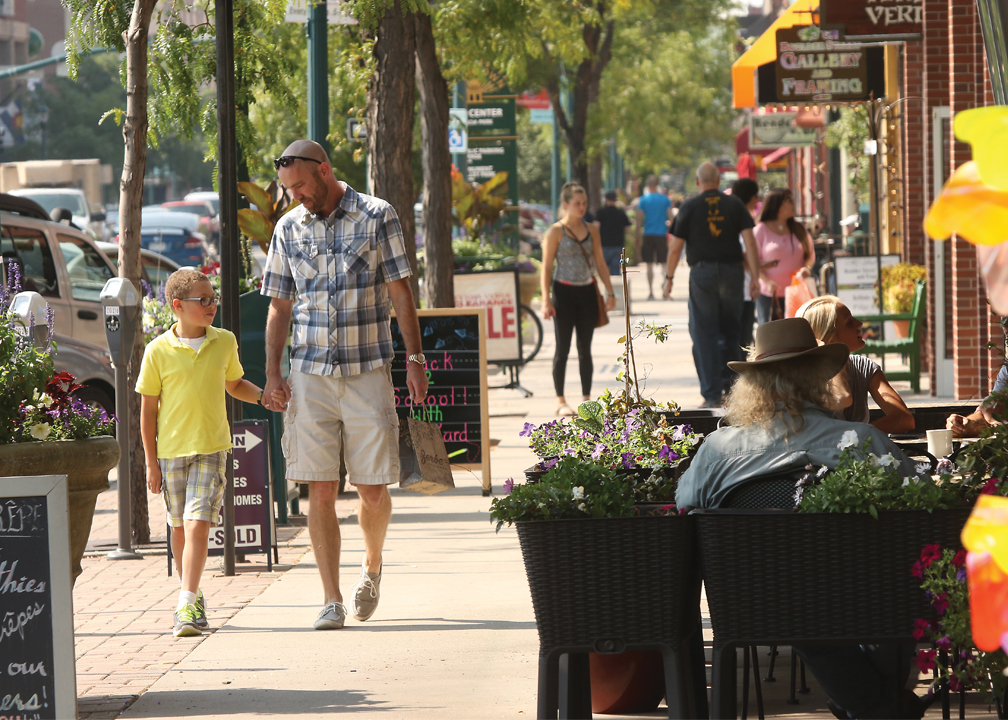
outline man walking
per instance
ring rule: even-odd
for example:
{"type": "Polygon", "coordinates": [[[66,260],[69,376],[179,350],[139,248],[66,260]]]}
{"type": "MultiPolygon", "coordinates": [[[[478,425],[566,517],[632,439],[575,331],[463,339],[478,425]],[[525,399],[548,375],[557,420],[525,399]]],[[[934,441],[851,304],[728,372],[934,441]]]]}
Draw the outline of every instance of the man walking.
{"type": "Polygon", "coordinates": [[[605,193],[605,204],[598,212],[596,216],[600,232],[600,242],[604,259],[612,277],[619,277],[621,273],[619,263],[625,244],[625,232],[631,223],[624,210],[616,204],[618,194],[613,189],[605,193]]]}
{"type": "Polygon", "coordinates": [[[758,255],[752,230],[754,224],[750,214],[739,200],[719,191],[720,172],[712,162],[705,162],[698,169],[695,181],[701,193],[685,201],[676,217],[664,288],[664,297],[671,298],[672,280],[685,243],[689,275],[688,326],[693,345],[693,356],[704,400],[701,408],[721,407],[724,389],[724,369],[727,362],[743,359],[740,344],[741,319],[743,304],[744,263],[748,265],[750,276],[750,291],[754,297],[758,292],[758,255]],[[740,233],[745,245],[745,255],[738,240],[740,233]]]}
{"type": "Polygon", "coordinates": [[[409,280],[411,273],[398,216],[388,202],[360,193],[334,177],[326,151],[316,142],[297,140],[274,163],[282,183],[302,205],[285,214],[276,225],[268,253],[261,293],[272,298],[266,325],[266,407],[275,410],[285,410],[283,444],[288,478],[308,485],[310,503],[308,527],[324,591],[324,606],[313,626],[318,630],[343,628],[347,612],[339,586],[340,529],[335,510],[342,449],[351,484],[355,485],[360,499],[359,522],[366,544],[360,578],[353,589],[352,614],[359,621],[367,620],[377,608],[382,570],[382,550],[392,508],[386,485],[399,481],[398,427],[391,375],[390,299],[408,352],[407,385],[413,404],[423,403],[427,388],[419,327],[409,280]],[[289,380],[280,375],[281,359],[293,311],[294,319],[289,380]],[[273,400],[274,390],[287,399],[283,406],[273,400]]]}
{"type": "Polygon", "coordinates": [[[672,204],[667,195],[658,191],[658,178],[652,174],[646,181],[646,193],[639,199],[636,217],[637,255],[647,266],[646,270],[649,289],[648,300],[653,300],[653,264],[665,264],[668,248],[668,231],[672,218],[672,204]]]}

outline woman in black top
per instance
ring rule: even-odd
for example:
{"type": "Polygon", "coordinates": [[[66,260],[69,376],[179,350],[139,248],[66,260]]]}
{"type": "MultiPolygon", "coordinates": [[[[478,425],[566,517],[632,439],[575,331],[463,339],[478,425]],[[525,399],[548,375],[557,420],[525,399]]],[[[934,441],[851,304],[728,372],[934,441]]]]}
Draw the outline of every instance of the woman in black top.
{"type": "Polygon", "coordinates": [[[587,205],[587,196],[584,189],[576,183],[566,183],[561,192],[562,208],[561,221],[550,227],[543,239],[543,257],[541,277],[543,319],[555,318],[556,347],[553,365],[553,376],[558,405],[557,414],[561,416],[574,415],[574,410],[567,404],[564,393],[565,373],[573,332],[577,333],[577,346],[583,399],[590,400],[593,369],[591,343],[599,312],[595,286],[595,273],[600,277],[608,292],[605,306],[607,311],[612,309],[615,303],[609,272],[603,256],[597,226],[584,222],[587,205]]]}

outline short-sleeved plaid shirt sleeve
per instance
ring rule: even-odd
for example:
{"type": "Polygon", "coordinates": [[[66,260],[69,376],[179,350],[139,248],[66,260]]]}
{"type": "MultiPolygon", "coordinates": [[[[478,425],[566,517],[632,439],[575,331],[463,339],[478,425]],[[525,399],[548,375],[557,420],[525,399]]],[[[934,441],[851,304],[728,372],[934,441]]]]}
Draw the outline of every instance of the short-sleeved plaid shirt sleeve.
{"type": "Polygon", "coordinates": [[[286,244],[283,240],[283,233],[288,230],[289,226],[278,223],[274,231],[265,263],[262,286],[260,291],[262,295],[285,300],[293,300],[297,294],[294,279],[289,260],[286,253],[286,244]]]}
{"type": "Polygon", "coordinates": [[[393,208],[389,206],[386,211],[382,222],[377,231],[378,266],[380,270],[379,282],[392,282],[411,276],[411,270],[405,250],[405,244],[401,224],[393,208]]]}

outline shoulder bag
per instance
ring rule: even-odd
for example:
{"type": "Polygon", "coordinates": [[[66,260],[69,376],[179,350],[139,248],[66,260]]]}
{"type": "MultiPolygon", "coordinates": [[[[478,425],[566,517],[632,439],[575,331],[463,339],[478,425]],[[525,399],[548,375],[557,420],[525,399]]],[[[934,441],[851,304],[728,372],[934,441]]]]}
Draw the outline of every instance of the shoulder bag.
{"type": "MultiPolygon", "coordinates": [[[[572,232],[569,234],[577,243],[588,265],[593,277],[592,284],[595,290],[598,309],[598,316],[595,328],[607,325],[609,321],[605,300],[600,291],[596,275],[597,275],[594,263],[590,260],[588,255],[583,246],[583,241],[577,241],[572,232]]],[[[585,240],[592,237],[589,229],[588,234],[585,240]]]]}

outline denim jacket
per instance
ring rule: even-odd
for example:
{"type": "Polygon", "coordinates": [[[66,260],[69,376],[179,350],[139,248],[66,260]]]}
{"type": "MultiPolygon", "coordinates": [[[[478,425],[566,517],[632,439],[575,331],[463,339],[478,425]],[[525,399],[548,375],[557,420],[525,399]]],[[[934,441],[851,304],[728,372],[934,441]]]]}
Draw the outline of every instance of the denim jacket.
{"type": "Polygon", "coordinates": [[[898,472],[904,476],[914,476],[914,465],[883,432],[870,425],[839,420],[831,411],[811,403],[806,403],[803,413],[804,424],[796,433],[792,428],[789,414],[778,412],[766,429],[762,425],[720,428],[706,438],[678,485],[675,502],[679,508],[717,508],[734,487],[751,478],[784,471],[808,465],[834,467],[839,463],[841,451],[838,446],[845,431],[855,430],[860,444],[867,437],[871,438],[871,452],[880,456],[890,452],[899,463],[898,472]]]}

